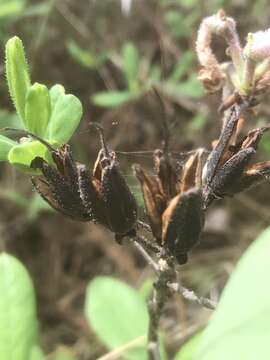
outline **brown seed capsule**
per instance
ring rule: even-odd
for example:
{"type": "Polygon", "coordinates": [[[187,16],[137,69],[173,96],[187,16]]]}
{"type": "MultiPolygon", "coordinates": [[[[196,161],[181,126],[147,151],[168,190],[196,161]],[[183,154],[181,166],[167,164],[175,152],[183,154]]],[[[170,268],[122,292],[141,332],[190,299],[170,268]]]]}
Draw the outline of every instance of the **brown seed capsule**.
{"type": "Polygon", "coordinates": [[[206,205],[207,206],[216,198],[221,198],[225,196],[232,196],[237,193],[257,184],[262,181],[267,179],[270,173],[270,162],[259,163],[258,166],[254,165],[250,165],[250,161],[254,156],[260,140],[265,132],[269,130],[268,126],[252,130],[248,134],[244,139],[238,141],[239,134],[237,128],[243,109],[236,106],[231,109],[228,117],[227,117],[219,139],[214,149],[210,154],[204,169],[203,184],[203,193],[206,205]]]}
{"type": "MultiPolygon", "coordinates": [[[[130,190],[123,176],[120,171],[119,165],[114,151],[108,150],[104,140],[103,130],[99,126],[95,125],[99,132],[101,138],[102,146],[95,164],[92,177],[92,181],[102,202],[106,225],[110,230],[120,235],[116,238],[120,239],[121,235],[125,235],[128,233],[134,233],[134,228],[137,218],[137,205],[135,199],[130,190]]],[[[87,189],[85,182],[85,176],[81,174],[80,177],[80,185],[81,197],[85,206],[91,214],[92,210],[92,206],[88,199],[92,197],[91,194],[92,190],[87,189]]]]}
{"type": "Polygon", "coordinates": [[[163,229],[162,230],[162,240],[164,245],[168,250],[177,260],[179,264],[183,264],[187,262],[187,253],[198,243],[204,224],[204,218],[203,201],[201,191],[199,188],[192,188],[172,199],[168,207],[165,211],[162,216],[163,229]]]}
{"type": "Polygon", "coordinates": [[[94,168],[92,176],[84,165],[75,163],[72,157],[69,145],[64,145],[58,150],[53,149],[49,144],[40,139],[50,150],[55,166],[50,165],[44,160],[38,157],[34,159],[31,165],[34,169],[41,169],[42,175],[38,176],[32,178],[33,185],[40,194],[52,207],[75,220],[84,221],[92,221],[100,223],[107,227],[116,234],[117,239],[129,233],[134,233],[134,229],[137,218],[137,209],[136,202],[126,183],[124,178],[120,172],[118,163],[114,152],[107,149],[100,129],[103,146],[99,153],[94,168]]]}
{"type": "Polygon", "coordinates": [[[78,169],[72,157],[69,145],[64,145],[58,150],[52,150],[51,154],[55,163],[56,167],[49,165],[46,161],[39,157],[36,157],[32,162],[31,167],[35,169],[40,169],[43,175],[32,177],[32,182],[35,188],[39,193],[53,208],[67,216],[68,216],[75,220],[84,221],[92,220],[82,202],[80,195],[78,180],[78,169]]]}
{"type": "Polygon", "coordinates": [[[153,233],[159,244],[163,245],[164,249],[177,260],[179,264],[184,264],[187,260],[187,254],[194,245],[198,243],[200,234],[203,228],[204,218],[204,213],[202,197],[200,186],[201,170],[201,162],[202,150],[198,151],[188,159],[180,177],[176,172],[169,154],[165,154],[160,149],[154,152],[155,173],[154,177],[149,176],[140,166],[136,165],[135,170],[136,175],[140,183],[144,199],[146,210],[153,233]]]}

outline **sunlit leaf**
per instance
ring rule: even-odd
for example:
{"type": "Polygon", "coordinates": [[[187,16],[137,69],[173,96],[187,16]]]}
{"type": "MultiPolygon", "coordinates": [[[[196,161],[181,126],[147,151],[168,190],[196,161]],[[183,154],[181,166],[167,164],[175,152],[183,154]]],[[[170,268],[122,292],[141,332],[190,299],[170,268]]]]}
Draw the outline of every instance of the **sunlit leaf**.
{"type": "MultiPolygon", "coordinates": [[[[91,327],[96,333],[102,342],[110,349],[115,349],[136,339],[140,339],[147,334],[148,318],[147,308],[145,303],[141,296],[132,288],[120,281],[109,277],[98,277],[92,281],[88,287],[86,296],[85,313],[91,327]]],[[[130,349],[123,355],[123,359],[144,360],[148,357],[146,355],[145,342],[143,339],[134,348],[130,349]]]]}
{"type": "Polygon", "coordinates": [[[45,356],[42,350],[39,346],[35,345],[31,350],[30,359],[28,360],[46,360],[45,356]]]}
{"type": "Polygon", "coordinates": [[[270,287],[268,286],[269,276],[270,228],[262,233],[241,258],[237,266],[224,290],[217,309],[210,321],[209,326],[205,329],[199,349],[194,359],[199,360],[217,360],[240,359],[250,360],[259,359],[270,359],[269,335],[270,333],[270,287]]]}
{"type": "Polygon", "coordinates": [[[26,98],[25,113],[25,123],[26,129],[36,135],[42,137],[45,135],[48,123],[50,118],[51,112],[51,105],[50,101],[49,92],[46,86],[41,84],[36,83],[31,86],[28,90],[26,98]]]}
{"type": "Polygon", "coordinates": [[[50,91],[51,99],[52,97],[51,104],[52,108],[51,117],[48,125],[46,134],[46,138],[59,144],[63,144],[68,142],[74,133],[80,122],[82,115],[82,104],[78,98],[71,94],[62,94],[62,88],[58,84],[57,87],[53,87],[50,91]]]}
{"type": "Polygon", "coordinates": [[[181,348],[179,352],[175,355],[174,360],[192,360],[195,353],[196,352],[201,341],[202,336],[202,332],[199,332],[191,337],[181,348]]]}
{"type": "Polygon", "coordinates": [[[17,112],[23,121],[25,117],[25,108],[26,94],[30,85],[30,76],[28,71],[28,67],[25,55],[22,41],[16,36],[7,41],[6,47],[6,75],[8,83],[9,91],[17,112]]]}
{"type": "Polygon", "coordinates": [[[29,360],[31,351],[36,341],[37,331],[36,309],[34,289],[29,275],[23,265],[14,257],[3,252],[0,256],[0,344],[0,359],[7,360],[29,360]]]}
{"type": "Polygon", "coordinates": [[[66,350],[60,350],[53,356],[52,360],[77,360],[77,356],[76,358],[70,351],[66,350]]]}
{"type": "Polygon", "coordinates": [[[37,174],[38,171],[30,168],[31,163],[34,158],[39,156],[48,161],[52,163],[52,160],[48,150],[45,145],[42,144],[38,141],[34,141],[30,142],[25,142],[12,147],[8,155],[8,160],[12,165],[16,166],[20,169],[30,174],[37,174]]]}

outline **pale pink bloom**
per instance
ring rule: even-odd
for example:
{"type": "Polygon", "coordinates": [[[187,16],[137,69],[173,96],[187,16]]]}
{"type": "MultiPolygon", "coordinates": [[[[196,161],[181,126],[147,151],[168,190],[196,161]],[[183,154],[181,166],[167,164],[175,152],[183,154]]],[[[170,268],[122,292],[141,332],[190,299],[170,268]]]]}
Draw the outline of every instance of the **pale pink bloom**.
{"type": "Polygon", "coordinates": [[[251,33],[248,35],[247,44],[244,51],[245,55],[252,60],[258,62],[262,61],[269,57],[270,57],[270,29],[268,29],[264,31],[259,31],[255,33],[251,33]]]}

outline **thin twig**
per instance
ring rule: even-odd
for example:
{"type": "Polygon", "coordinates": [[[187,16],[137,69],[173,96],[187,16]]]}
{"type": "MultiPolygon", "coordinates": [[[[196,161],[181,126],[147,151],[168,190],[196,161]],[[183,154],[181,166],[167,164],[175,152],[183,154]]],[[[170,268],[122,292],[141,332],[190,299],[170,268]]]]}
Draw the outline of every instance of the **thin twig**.
{"type": "Polygon", "coordinates": [[[141,336],[119,347],[108,353],[103,356],[100,357],[96,360],[114,360],[118,359],[128,350],[138,346],[139,345],[143,345],[144,341],[145,343],[146,338],[145,336],[141,336]]]}
{"type": "Polygon", "coordinates": [[[138,220],[137,223],[138,227],[140,227],[148,232],[152,233],[151,227],[146,223],[140,220],[138,220]]]}
{"type": "Polygon", "coordinates": [[[184,298],[190,301],[212,310],[215,310],[217,306],[217,302],[208,298],[202,297],[203,296],[199,296],[192,290],[190,290],[184,287],[177,283],[168,283],[167,286],[172,290],[177,293],[181,294],[184,298]]]}
{"type": "Polygon", "coordinates": [[[169,265],[162,257],[159,261],[159,273],[156,282],[154,283],[154,287],[152,297],[148,304],[149,319],[148,336],[148,343],[147,347],[148,351],[148,360],[160,360],[160,354],[158,332],[160,319],[165,305],[167,301],[171,294],[171,292],[167,284],[173,280],[171,279],[175,279],[175,272],[174,268],[169,265]]]}
{"type": "Polygon", "coordinates": [[[138,243],[142,245],[146,250],[151,251],[157,254],[162,252],[162,248],[157,244],[153,241],[149,241],[145,236],[137,234],[133,239],[134,240],[138,243]]]}
{"type": "Polygon", "coordinates": [[[154,270],[157,274],[159,271],[159,267],[158,265],[147,252],[140,243],[136,242],[137,241],[133,239],[134,246],[136,247],[147,262],[154,270]]]}

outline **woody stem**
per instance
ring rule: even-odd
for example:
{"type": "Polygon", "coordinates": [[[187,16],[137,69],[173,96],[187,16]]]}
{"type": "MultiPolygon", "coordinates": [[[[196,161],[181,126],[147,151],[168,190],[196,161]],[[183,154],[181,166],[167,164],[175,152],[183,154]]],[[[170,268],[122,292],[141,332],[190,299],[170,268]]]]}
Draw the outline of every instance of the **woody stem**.
{"type": "Polygon", "coordinates": [[[160,354],[159,337],[159,325],[160,319],[162,315],[165,304],[171,294],[171,292],[167,284],[173,280],[171,279],[175,279],[175,272],[173,268],[171,268],[165,260],[161,258],[159,261],[159,270],[156,281],[155,280],[152,296],[148,304],[149,319],[148,336],[148,342],[147,346],[148,354],[148,360],[160,360],[161,358],[160,354]]]}

